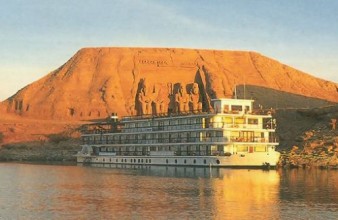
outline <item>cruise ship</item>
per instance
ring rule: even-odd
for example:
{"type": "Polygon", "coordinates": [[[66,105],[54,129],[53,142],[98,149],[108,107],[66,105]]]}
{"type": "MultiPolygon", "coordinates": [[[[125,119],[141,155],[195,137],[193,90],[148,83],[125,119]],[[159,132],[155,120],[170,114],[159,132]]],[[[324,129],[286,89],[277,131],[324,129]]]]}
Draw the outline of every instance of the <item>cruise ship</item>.
{"type": "MultiPolygon", "coordinates": [[[[219,98],[210,100],[211,110],[203,112],[197,101],[193,111],[184,111],[183,106],[178,106],[176,112],[157,114],[143,114],[119,118],[115,113],[107,120],[86,125],[82,132],[82,150],[76,155],[78,163],[101,164],[155,165],[169,166],[234,167],[268,168],[277,166],[280,154],[276,149],[278,142],[275,131],[276,127],[276,121],[272,116],[271,111],[253,110],[253,100],[245,99],[219,98]]],[[[138,95],[139,101],[143,101],[141,95],[138,95]]],[[[180,105],[180,100],[176,98],[176,102],[180,105]]],[[[147,109],[146,104],[142,108],[147,109]]]]}

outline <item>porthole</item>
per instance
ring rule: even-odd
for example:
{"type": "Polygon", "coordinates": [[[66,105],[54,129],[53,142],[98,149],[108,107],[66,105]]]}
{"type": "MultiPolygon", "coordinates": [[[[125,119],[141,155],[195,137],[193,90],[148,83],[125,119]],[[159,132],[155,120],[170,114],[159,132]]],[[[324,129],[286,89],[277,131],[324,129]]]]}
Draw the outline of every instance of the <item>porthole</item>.
{"type": "Polygon", "coordinates": [[[218,160],[215,161],[217,162],[215,163],[220,164],[220,161],[218,160]]]}

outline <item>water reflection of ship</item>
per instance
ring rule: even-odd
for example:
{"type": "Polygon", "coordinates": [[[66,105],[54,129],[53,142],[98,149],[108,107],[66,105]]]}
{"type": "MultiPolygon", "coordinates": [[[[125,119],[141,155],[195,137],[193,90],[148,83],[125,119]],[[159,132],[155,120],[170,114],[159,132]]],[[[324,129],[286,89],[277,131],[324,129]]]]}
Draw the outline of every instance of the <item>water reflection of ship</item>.
{"type": "Polygon", "coordinates": [[[115,172],[136,176],[139,181],[133,185],[137,185],[146,180],[149,181],[149,177],[153,177],[157,181],[165,181],[168,185],[177,184],[184,184],[174,187],[176,191],[172,192],[172,187],[163,187],[164,193],[170,193],[183,194],[187,196],[196,196],[201,210],[209,209],[214,219],[246,219],[250,216],[262,217],[260,219],[279,219],[279,207],[278,203],[279,199],[280,177],[278,171],[272,170],[268,171],[258,170],[214,168],[198,167],[191,167],[153,166],[123,165],[109,164],[91,164],[90,167],[108,168],[107,172],[117,173],[115,172]]]}
{"type": "MultiPolygon", "coordinates": [[[[262,181],[269,181],[277,178],[279,182],[279,176],[276,171],[272,170],[271,171],[257,170],[236,169],[218,168],[201,167],[175,166],[149,166],[139,165],[117,164],[88,164],[87,166],[91,167],[106,168],[120,169],[128,171],[129,170],[135,170],[137,173],[137,175],[148,176],[174,177],[181,178],[218,178],[222,179],[228,177],[231,175],[240,175],[249,176],[254,179],[257,183],[260,179],[259,175],[262,175],[262,181]],[[258,174],[258,177],[252,176],[258,174]]],[[[243,176],[241,179],[245,179],[243,176]]]]}
{"type": "Polygon", "coordinates": [[[174,177],[193,178],[207,178],[212,177],[217,178],[221,177],[224,169],[222,168],[212,168],[212,169],[205,167],[193,167],[171,166],[149,166],[139,165],[117,164],[90,164],[87,166],[94,167],[106,168],[121,169],[125,169],[128,173],[128,170],[133,170],[137,171],[137,175],[148,176],[174,177]]]}
{"type": "Polygon", "coordinates": [[[217,209],[215,219],[248,219],[248,215],[252,218],[267,219],[280,219],[279,212],[280,214],[278,200],[279,202],[280,175],[277,171],[247,170],[232,170],[223,174],[221,179],[213,179],[212,185],[213,190],[218,193],[213,197],[215,205],[217,209]],[[229,210],[229,206],[234,208],[230,209],[229,210]],[[236,203],[235,208],[233,203],[236,203]]]}

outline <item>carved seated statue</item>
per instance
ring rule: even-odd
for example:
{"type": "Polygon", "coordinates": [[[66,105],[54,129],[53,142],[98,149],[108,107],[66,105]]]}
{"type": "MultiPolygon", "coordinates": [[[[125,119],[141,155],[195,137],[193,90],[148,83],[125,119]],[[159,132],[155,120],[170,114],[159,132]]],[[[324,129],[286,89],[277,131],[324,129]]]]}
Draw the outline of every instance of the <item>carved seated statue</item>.
{"type": "Polygon", "coordinates": [[[152,103],[153,99],[152,95],[147,87],[147,85],[145,81],[144,80],[143,85],[138,95],[138,100],[140,104],[141,115],[145,115],[152,114],[152,103]]]}
{"type": "Polygon", "coordinates": [[[190,92],[190,103],[191,109],[194,113],[203,111],[202,110],[202,102],[200,101],[200,97],[199,88],[197,83],[193,83],[193,86],[190,92]]]}
{"type": "Polygon", "coordinates": [[[164,93],[164,92],[163,88],[159,88],[159,87],[157,84],[154,88],[154,94],[156,97],[153,101],[155,109],[155,114],[159,115],[167,113],[168,105],[168,99],[164,93]]]}
{"type": "Polygon", "coordinates": [[[189,110],[189,95],[187,94],[185,89],[183,85],[181,84],[180,83],[179,88],[178,92],[175,95],[175,99],[176,111],[179,112],[188,112],[189,110]]]}

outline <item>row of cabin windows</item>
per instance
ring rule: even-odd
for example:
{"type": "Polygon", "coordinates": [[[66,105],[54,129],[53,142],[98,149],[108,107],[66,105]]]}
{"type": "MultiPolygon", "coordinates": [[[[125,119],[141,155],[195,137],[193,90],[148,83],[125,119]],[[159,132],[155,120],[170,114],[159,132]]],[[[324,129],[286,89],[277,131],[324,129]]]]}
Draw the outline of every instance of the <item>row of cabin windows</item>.
{"type": "Polygon", "coordinates": [[[126,143],[124,144],[133,143],[144,143],[141,141],[150,141],[154,143],[171,143],[188,142],[192,142],[205,141],[205,138],[212,138],[208,141],[223,141],[218,138],[223,137],[223,131],[204,131],[202,132],[192,132],[170,133],[150,133],[136,134],[122,135],[124,134],[111,135],[83,136],[83,140],[84,144],[111,144],[126,143]]]}
{"type": "Polygon", "coordinates": [[[258,125],[259,123],[258,118],[230,117],[221,116],[217,116],[212,118],[203,118],[181,119],[174,119],[163,121],[150,121],[135,123],[126,123],[124,127],[124,132],[132,132],[141,131],[149,129],[154,130],[179,130],[199,128],[216,127],[222,127],[227,124],[245,124],[247,123],[251,125],[258,125]]]}
{"type": "MultiPolygon", "coordinates": [[[[115,162],[118,163],[144,163],[144,162],[146,163],[150,163],[152,162],[151,159],[127,159],[123,158],[119,160],[118,157],[116,160],[115,158],[115,162]]],[[[114,159],[110,158],[106,160],[104,157],[102,161],[105,162],[107,161],[112,162],[114,161],[114,159]]],[[[98,160],[98,159],[99,158],[95,159],[98,160]]]]}
{"type": "MultiPolygon", "coordinates": [[[[115,159],[115,161],[117,163],[148,163],[152,163],[151,159],[128,159],[122,158],[124,159],[115,159]]],[[[182,162],[183,161],[179,162],[178,159],[174,159],[170,160],[171,159],[166,159],[166,164],[172,164],[170,163],[181,164],[182,162]]],[[[106,160],[107,159],[103,158],[102,162],[113,162],[114,160],[114,159],[110,158],[106,160]]],[[[207,160],[205,158],[203,161],[203,164],[207,164],[207,160]]],[[[187,159],[184,159],[183,162],[185,164],[187,164],[187,159]]],[[[193,164],[196,164],[196,159],[194,159],[193,162],[193,164]]],[[[215,161],[217,162],[215,163],[220,164],[220,161],[218,160],[215,161]]],[[[98,161],[98,157],[96,160],[98,161]]]]}
{"type": "MultiPolygon", "coordinates": [[[[101,152],[108,152],[131,151],[140,151],[138,152],[145,151],[206,151],[209,149],[215,149],[216,144],[211,146],[209,145],[195,145],[193,146],[184,145],[180,146],[131,146],[111,147],[100,147],[95,149],[97,149],[101,152]]],[[[217,149],[223,149],[224,147],[223,145],[219,145],[217,149]]]]}
{"type": "Polygon", "coordinates": [[[235,113],[243,111],[243,106],[246,112],[247,111],[250,109],[250,106],[234,105],[223,105],[223,113],[227,113],[231,112],[235,113]]]}
{"type": "MultiPolygon", "coordinates": [[[[215,120],[214,118],[198,118],[196,119],[178,119],[176,120],[174,119],[166,121],[155,121],[151,122],[151,121],[135,123],[127,123],[125,124],[125,128],[148,128],[160,126],[182,125],[191,125],[202,124],[207,122],[212,123],[219,120],[215,120]]],[[[246,122],[246,118],[242,117],[233,117],[219,116],[214,117],[222,119],[220,121],[224,123],[227,123],[232,124],[233,122],[236,124],[242,124],[246,122]]],[[[248,122],[248,124],[258,124],[258,118],[247,118],[248,122]]]]}
{"type": "Polygon", "coordinates": [[[201,142],[205,141],[212,142],[222,142],[226,141],[245,142],[265,142],[272,141],[268,136],[274,137],[274,133],[265,134],[264,132],[242,131],[232,131],[228,140],[224,135],[222,131],[204,131],[202,132],[192,132],[170,133],[151,133],[124,135],[120,134],[116,135],[111,135],[83,136],[83,144],[127,144],[140,143],[138,144],[147,143],[151,144],[158,143],[172,143],[201,142]]]}
{"type": "Polygon", "coordinates": [[[144,128],[154,126],[154,127],[159,126],[181,125],[183,125],[202,124],[202,118],[186,118],[174,119],[170,118],[167,120],[159,120],[147,121],[132,123],[134,122],[127,123],[125,124],[125,128],[144,128]]]}
{"type": "Polygon", "coordinates": [[[233,153],[234,152],[267,152],[267,146],[263,145],[256,146],[238,145],[234,147],[227,146],[221,145],[206,145],[186,146],[182,146],[157,146],[145,147],[135,146],[109,147],[105,147],[95,148],[94,152],[98,153],[98,151],[103,152],[114,152],[118,155],[147,155],[151,151],[171,151],[176,152],[176,155],[221,155],[227,152],[233,153]]]}
{"type": "MultiPolygon", "coordinates": [[[[166,164],[170,164],[174,162],[176,164],[182,164],[182,160],[181,162],[176,159],[172,160],[174,159],[171,160],[169,159],[166,159],[166,164]]],[[[207,160],[205,158],[203,161],[203,164],[207,164],[207,160]]],[[[183,162],[185,164],[187,164],[187,159],[184,159],[183,162]]],[[[196,159],[193,159],[193,164],[196,164],[196,159]]],[[[220,161],[218,160],[215,161],[217,162],[215,163],[220,164],[220,161]]]]}

